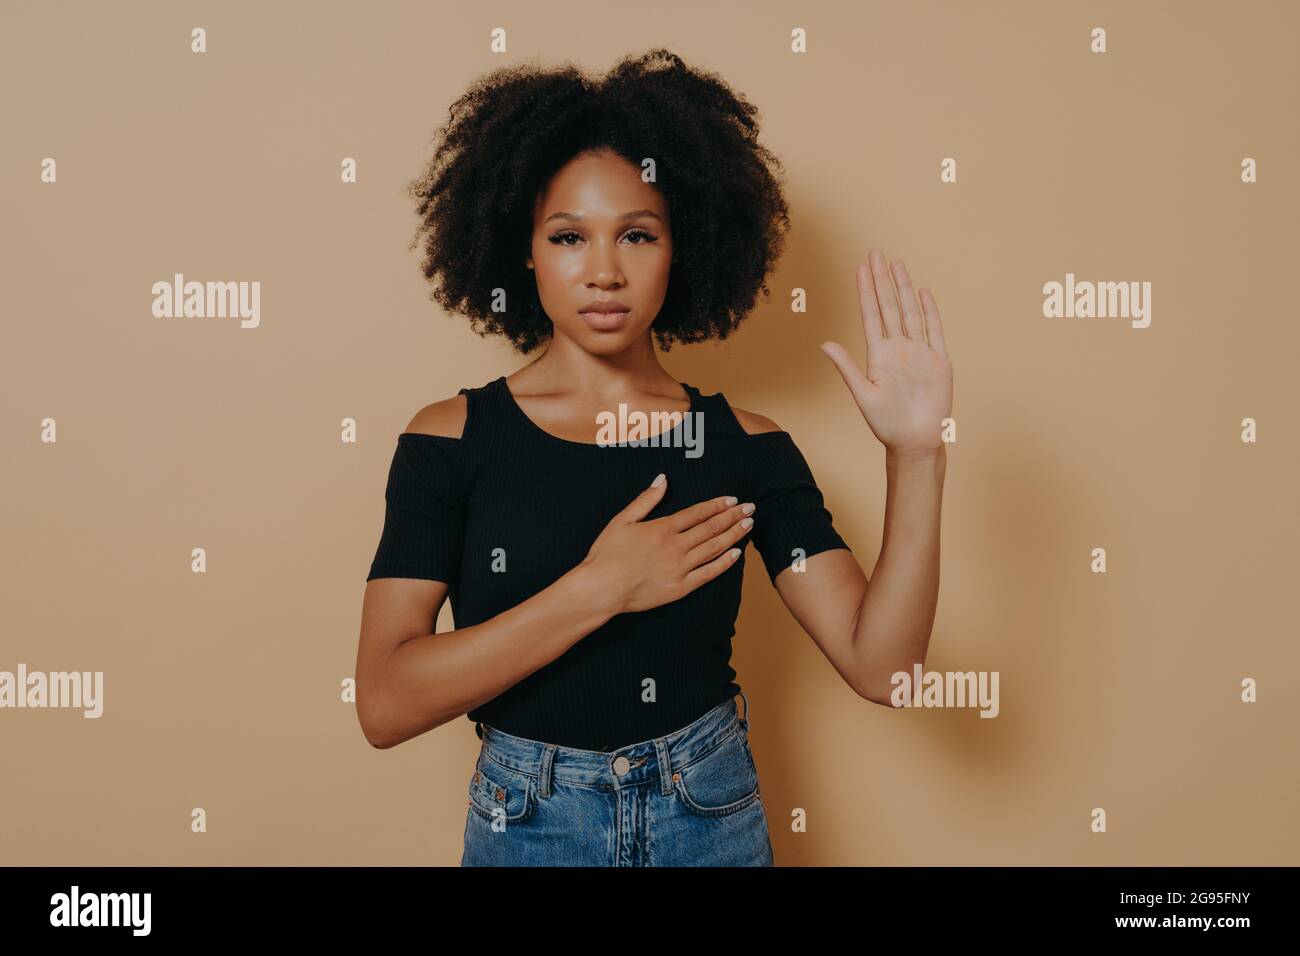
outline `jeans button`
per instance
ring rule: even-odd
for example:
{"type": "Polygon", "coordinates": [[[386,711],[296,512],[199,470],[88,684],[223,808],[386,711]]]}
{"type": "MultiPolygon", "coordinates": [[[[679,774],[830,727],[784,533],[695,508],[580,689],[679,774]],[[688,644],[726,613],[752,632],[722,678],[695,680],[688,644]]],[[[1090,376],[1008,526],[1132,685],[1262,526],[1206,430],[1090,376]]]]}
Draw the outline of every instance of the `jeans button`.
{"type": "Polygon", "coordinates": [[[627,773],[630,769],[631,765],[626,756],[620,755],[613,761],[613,769],[616,774],[621,776],[627,773]]]}

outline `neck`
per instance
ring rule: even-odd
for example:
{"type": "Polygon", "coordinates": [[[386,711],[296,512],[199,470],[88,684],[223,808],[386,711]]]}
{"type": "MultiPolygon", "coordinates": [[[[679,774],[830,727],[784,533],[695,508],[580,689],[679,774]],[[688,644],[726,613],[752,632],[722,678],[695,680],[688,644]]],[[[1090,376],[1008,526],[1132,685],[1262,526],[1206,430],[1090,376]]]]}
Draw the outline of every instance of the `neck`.
{"type": "Polygon", "coordinates": [[[660,364],[648,333],[636,345],[618,353],[607,355],[594,354],[583,349],[570,339],[558,336],[553,339],[544,354],[514,373],[512,384],[533,393],[578,393],[599,401],[615,401],[637,392],[679,397],[680,387],[675,377],[660,364]]]}

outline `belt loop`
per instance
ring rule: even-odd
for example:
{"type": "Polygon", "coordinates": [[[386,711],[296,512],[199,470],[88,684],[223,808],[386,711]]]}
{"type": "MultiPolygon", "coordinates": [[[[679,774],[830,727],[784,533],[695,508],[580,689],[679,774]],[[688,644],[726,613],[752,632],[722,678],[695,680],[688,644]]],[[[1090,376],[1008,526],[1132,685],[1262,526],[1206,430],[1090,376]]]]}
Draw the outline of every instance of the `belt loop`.
{"type": "Polygon", "coordinates": [[[673,778],[673,772],[671,764],[671,757],[666,738],[662,736],[654,739],[657,755],[661,786],[661,794],[666,796],[672,794],[674,789],[673,778]]]}
{"type": "Polygon", "coordinates": [[[744,702],[744,714],[739,721],[743,730],[748,734],[750,706],[747,697],[741,689],[740,694],[744,702]]]}
{"type": "Polygon", "coordinates": [[[551,796],[551,776],[556,745],[548,744],[543,747],[538,776],[539,794],[543,798],[551,796]]]}

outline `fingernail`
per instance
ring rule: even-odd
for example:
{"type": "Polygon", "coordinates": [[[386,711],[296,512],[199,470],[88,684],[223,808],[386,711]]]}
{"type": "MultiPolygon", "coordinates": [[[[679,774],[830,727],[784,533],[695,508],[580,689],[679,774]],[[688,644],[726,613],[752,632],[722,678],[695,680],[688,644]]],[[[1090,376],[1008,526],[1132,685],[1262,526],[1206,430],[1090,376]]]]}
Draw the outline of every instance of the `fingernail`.
{"type": "Polygon", "coordinates": [[[738,503],[738,498],[734,496],[729,496],[725,499],[727,506],[733,506],[738,503]]]}
{"type": "Polygon", "coordinates": [[[652,487],[657,487],[664,483],[665,479],[665,475],[661,473],[652,481],[652,487]]]}

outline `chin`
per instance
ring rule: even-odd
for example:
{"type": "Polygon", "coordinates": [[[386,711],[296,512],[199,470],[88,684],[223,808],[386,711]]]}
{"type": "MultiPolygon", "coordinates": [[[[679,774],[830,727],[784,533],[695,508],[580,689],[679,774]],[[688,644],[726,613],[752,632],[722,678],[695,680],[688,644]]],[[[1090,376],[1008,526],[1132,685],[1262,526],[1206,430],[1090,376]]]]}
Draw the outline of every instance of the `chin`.
{"type": "Polygon", "coordinates": [[[604,355],[615,355],[625,350],[638,339],[640,335],[628,331],[614,332],[599,332],[587,329],[576,339],[589,354],[604,355]]]}

